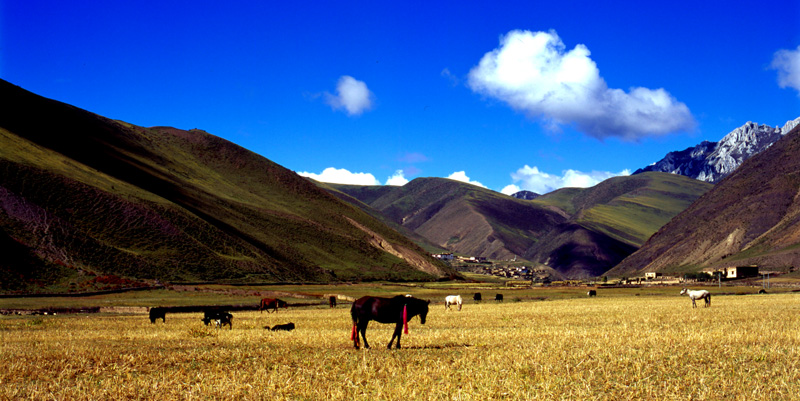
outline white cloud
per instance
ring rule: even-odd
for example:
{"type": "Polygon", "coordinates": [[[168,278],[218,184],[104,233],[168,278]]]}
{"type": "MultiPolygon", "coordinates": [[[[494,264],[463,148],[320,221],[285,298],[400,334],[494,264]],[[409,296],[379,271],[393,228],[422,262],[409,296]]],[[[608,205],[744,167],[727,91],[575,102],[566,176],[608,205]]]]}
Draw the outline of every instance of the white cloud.
{"type": "Polygon", "coordinates": [[[798,90],[798,94],[800,94],[800,46],[798,46],[796,50],[789,50],[781,49],[774,54],[770,68],[774,69],[778,71],[778,83],[781,88],[789,87],[798,90]]]}
{"type": "Polygon", "coordinates": [[[335,110],[344,109],[348,115],[359,115],[373,107],[374,101],[374,94],[370,91],[365,83],[350,76],[342,76],[337,83],[337,95],[333,95],[329,93],[325,93],[326,102],[335,110]]]}
{"type": "Polygon", "coordinates": [[[409,180],[404,177],[404,171],[402,170],[397,170],[393,175],[388,178],[385,184],[386,185],[398,186],[402,186],[409,182],[409,180]]]}
{"type": "Polygon", "coordinates": [[[318,181],[330,183],[348,184],[355,185],[380,185],[380,183],[371,173],[353,173],[345,169],[338,169],[331,167],[324,169],[322,173],[318,174],[307,172],[298,172],[297,174],[302,176],[311,178],[318,181]]]}
{"type": "Polygon", "coordinates": [[[507,195],[512,195],[523,190],[522,189],[518,185],[510,184],[503,188],[500,192],[507,195]]]}
{"type": "Polygon", "coordinates": [[[573,122],[579,130],[596,138],[617,137],[632,140],[648,135],[657,135],[692,129],[696,123],[685,103],[679,102],[663,89],[633,88],[628,92],[608,87],[585,45],[580,44],[568,52],[555,31],[537,32],[514,30],[500,38],[500,47],[485,54],[477,65],[470,72],[468,78],[470,87],[473,91],[502,101],[534,118],[542,118],[552,129],[573,122]]]}
{"type": "Polygon", "coordinates": [[[446,178],[466,183],[481,187],[486,188],[482,183],[475,181],[470,180],[470,178],[466,175],[465,171],[458,171],[451,174],[447,177],[446,178]]]}
{"type": "Polygon", "coordinates": [[[577,187],[584,188],[594,186],[607,179],[617,176],[625,176],[630,175],[630,171],[626,169],[618,173],[594,171],[587,173],[570,169],[563,171],[561,175],[553,175],[539,170],[536,166],[532,167],[526,165],[513,173],[512,172],[511,176],[515,184],[506,186],[501,192],[509,195],[522,190],[528,190],[540,194],[545,194],[557,189],[565,187],[577,187]]]}

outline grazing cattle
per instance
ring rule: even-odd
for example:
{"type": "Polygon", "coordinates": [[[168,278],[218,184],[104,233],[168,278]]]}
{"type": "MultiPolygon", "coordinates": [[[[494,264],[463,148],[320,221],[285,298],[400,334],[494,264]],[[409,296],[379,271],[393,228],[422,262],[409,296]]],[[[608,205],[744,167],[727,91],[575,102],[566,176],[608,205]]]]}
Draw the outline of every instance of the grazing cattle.
{"type": "Polygon", "coordinates": [[[286,308],[289,306],[285,301],[279,299],[271,298],[265,298],[261,300],[259,311],[261,312],[266,309],[269,313],[271,308],[275,312],[277,312],[279,307],[286,308]]]}
{"type": "Polygon", "coordinates": [[[503,299],[503,294],[498,294],[500,293],[496,294],[495,299],[497,301],[502,302],[504,298],[503,299]]]}
{"type": "Polygon", "coordinates": [[[696,299],[704,299],[705,303],[704,307],[709,307],[711,303],[710,299],[711,295],[708,291],[704,290],[689,290],[685,288],[680,292],[680,295],[688,295],[692,302],[694,308],[696,308],[696,299]]]}
{"type": "Polygon", "coordinates": [[[149,318],[151,322],[151,323],[155,323],[156,320],[160,318],[165,323],[166,308],[158,307],[154,307],[149,309],[149,318]]]}
{"type": "Polygon", "coordinates": [[[208,310],[204,312],[204,317],[201,319],[206,326],[210,324],[213,320],[217,328],[222,327],[227,324],[232,331],[232,322],[233,316],[229,313],[224,311],[218,310],[208,310]]]}
{"type": "Polygon", "coordinates": [[[387,348],[391,349],[393,341],[397,339],[396,348],[400,349],[401,334],[404,327],[407,334],[407,322],[415,316],[419,315],[421,323],[425,324],[430,302],[413,297],[403,296],[396,296],[392,298],[386,298],[366,296],[353,302],[351,309],[351,315],[353,322],[351,337],[355,348],[359,349],[359,335],[363,339],[365,348],[370,348],[365,334],[369,321],[374,320],[380,323],[395,324],[395,329],[387,348]]]}
{"type": "Polygon", "coordinates": [[[295,329],[295,324],[290,322],[291,323],[276,325],[274,326],[269,330],[274,331],[291,331],[295,329]]]}
{"type": "Polygon", "coordinates": [[[330,296],[329,299],[329,304],[330,308],[335,308],[337,305],[337,300],[336,296],[330,296]]]}
{"type": "Polygon", "coordinates": [[[482,300],[482,298],[481,293],[478,292],[473,295],[473,300],[477,302],[481,302],[482,300]]]}
{"type": "Polygon", "coordinates": [[[445,310],[450,309],[450,305],[456,305],[458,306],[458,310],[461,311],[463,301],[461,296],[459,295],[451,295],[446,297],[445,302],[445,310]]]}
{"type": "Polygon", "coordinates": [[[587,293],[587,294],[589,297],[593,297],[597,295],[597,294],[596,290],[589,290],[587,293]]]}

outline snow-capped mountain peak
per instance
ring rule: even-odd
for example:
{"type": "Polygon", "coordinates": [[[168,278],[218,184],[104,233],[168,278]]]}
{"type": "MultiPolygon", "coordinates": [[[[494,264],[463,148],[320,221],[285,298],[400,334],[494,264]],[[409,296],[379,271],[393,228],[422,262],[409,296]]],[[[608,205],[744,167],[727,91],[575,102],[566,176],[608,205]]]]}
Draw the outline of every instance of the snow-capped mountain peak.
{"type": "Polygon", "coordinates": [[[637,170],[634,174],[649,171],[659,171],[682,175],[708,182],[715,183],[721,180],[732,172],[746,159],[766,149],[795,127],[800,124],[800,118],[789,121],[781,128],[749,122],[735,129],[729,133],[718,142],[705,141],[696,146],[680,151],[670,152],[661,160],[647,167],[637,170]]]}

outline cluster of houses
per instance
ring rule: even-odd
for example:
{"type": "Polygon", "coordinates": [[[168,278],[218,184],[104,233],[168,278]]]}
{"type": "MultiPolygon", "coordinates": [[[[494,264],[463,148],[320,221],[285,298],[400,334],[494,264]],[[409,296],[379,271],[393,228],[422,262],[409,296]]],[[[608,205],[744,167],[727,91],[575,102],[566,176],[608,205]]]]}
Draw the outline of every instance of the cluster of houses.
{"type": "Polygon", "coordinates": [[[433,257],[441,260],[448,261],[453,261],[455,260],[467,263],[489,263],[486,257],[473,257],[455,256],[451,253],[442,253],[440,254],[432,254],[433,257]]]}
{"type": "MultiPolygon", "coordinates": [[[[484,257],[472,257],[456,256],[451,253],[431,254],[435,258],[450,262],[460,262],[472,264],[467,269],[475,273],[484,274],[507,278],[525,280],[532,280],[532,282],[548,282],[548,272],[543,269],[537,269],[525,266],[506,266],[496,265],[490,262],[484,257]]],[[[674,281],[679,282],[689,279],[699,279],[703,278],[727,280],[760,277],[758,265],[748,265],[746,266],[732,266],[721,268],[706,269],[696,274],[684,275],[680,277],[666,276],[659,272],[646,272],[644,277],[630,278],[624,280],[626,284],[636,284],[649,281],[668,282],[674,281]]]]}
{"type": "Polygon", "coordinates": [[[534,282],[548,282],[548,271],[544,269],[534,269],[533,267],[521,266],[509,266],[497,265],[490,262],[484,257],[471,257],[455,256],[451,253],[443,253],[441,254],[433,254],[432,256],[438,259],[451,262],[460,262],[469,264],[466,269],[474,273],[491,275],[505,278],[525,280],[531,280],[534,282]]]}
{"type": "MultiPolygon", "coordinates": [[[[710,279],[728,280],[748,278],[759,277],[760,273],[757,265],[750,265],[746,266],[733,266],[721,268],[711,268],[705,269],[696,274],[686,275],[679,277],[665,276],[659,272],[645,272],[644,281],[664,281],[679,280],[688,278],[697,279],[703,278],[710,279]]],[[[641,278],[635,280],[641,281],[641,278]]]]}

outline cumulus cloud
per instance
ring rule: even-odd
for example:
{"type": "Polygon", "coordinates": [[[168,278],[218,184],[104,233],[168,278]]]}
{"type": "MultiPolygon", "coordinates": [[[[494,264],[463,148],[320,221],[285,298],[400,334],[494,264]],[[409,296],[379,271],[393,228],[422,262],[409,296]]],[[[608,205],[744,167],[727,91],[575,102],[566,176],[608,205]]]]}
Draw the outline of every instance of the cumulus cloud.
{"type": "Polygon", "coordinates": [[[358,185],[380,185],[380,183],[371,173],[354,173],[344,169],[338,169],[331,167],[324,169],[322,173],[318,174],[307,172],[298,172],[297,174],[301,176],[308,177],[321,182],[332,183],[358,185]]]}
{"type": "Polygon", "coordinates": [[[402,186],[409,182],[409,180],[405,178],[403,170],[397,170],[393,175],[388,178],[385,184],[386,185],[398,186],[402,186]]]}
{"type": "Polygon", "coordinates": [[[486,186],[479,182],[470,180],[470,178],[466,175],[465,171],[458,171],[451,174],[447,177],[446,178],[462,182],[481,187],[486,188],[486,186]]]}
{"type": "Polygon", "coordinates": [[[624,170],[618,173],[594,171],[588,173],[570,169],[563,171],[561,175],[549,174],[539,170],[536,166],[532,167],[526,165],[513,173],[512,172],[511,176],[515,184],[509,185],[502,189],[501,192],[508,195],[524,190],[528,190],[540,194],[544,194],[563,187],[577,187],[584,188],[594,186],[607,179],[617,176],[623,176],[630,175],[630,170],[624,170]]]}
{"type": "Polygon", "coordinates": [[[789,87],[795,89],[800,95],[800,45],[794,50],[781,49],[774,54],[770,67],[778,71],[778,83],[781,88],[785,88],[789,87]]]}
{"type": "Polygon", "coordinates": [[[632,88],[627,92],[609,87],[602,77],[586,46],[581,44],[568,51],[555,31],[537,32],[514,30],[501,37],[499,47],[485,54],[468,75],[468,85],[473,91],[502,101],[533,118],[542,118],[553,130],[565,124],[575,124],[577,129],[596,138],[617,137],[632,140],[649,135],[658,135],[692,129],[696,123],[687,106],[674,98],[665,89],[632,88]]]}
{"type": "Polygon", "coordinates": [[[510,184],[503,188],[500,192],[507,195],[512,195],[523,190],[522,188],[516,185],[512,184],[510,184]]]}
{"type": "Polygon", "coordinates": [[[343,109],[350,115],[359,115],[373,107],[374,101],[374,94],[370,91],[365,83],[350,76],[342,76],[337,83],[337,95],[333,95],[329,93],[325,93],[325,100],[334,110],[343,109]]]}

